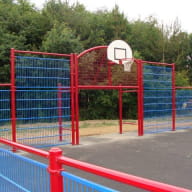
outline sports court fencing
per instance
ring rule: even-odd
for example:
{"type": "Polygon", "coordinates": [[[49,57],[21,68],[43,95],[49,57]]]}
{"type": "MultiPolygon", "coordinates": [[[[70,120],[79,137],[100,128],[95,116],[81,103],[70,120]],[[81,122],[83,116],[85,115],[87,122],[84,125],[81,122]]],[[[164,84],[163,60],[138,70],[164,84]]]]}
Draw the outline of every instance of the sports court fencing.
{"type": "Polygon", "coordinates": [[[145,133],[163,132],[164,131],[172,130],[172,104],[173,106],[172,97],[173,99],[172,92],[172,67],[164,66],[156,66],[145,63],[143,67],[144,67],[143,79],[144,85],[144,129],[145,133]]]}
{"type": "MultiPolygon", "coordinates": [[[[0,189],[1,192],[12,192],[10,191],[19,192],[50,192],[50,176],[48,170],[47,172],[48,167],[47,165],[16,154],[8,150],[0,149],[0,184],[1,182],[0,189]]],[[[111,192],[117,192],[117,191],[103,186],[87,180],[76,176],[67,172],[62,171],[61,173],[63,180],[63,188],[65,192],[81,191],[85,191],[104,192],[102,191],[111,192]]]]}
{"type": "Polygon", "coordinates": [[[191,117],[192,119],[192,90],[191,88],[187,88],[181,87],[176,90],[176,128],[179,129],[185,129],[192,128],[191,117]]]}
{"type": "Polygon", "coordinates": [[[146,133],[154,133],[185,128],[191,128],[190,123],[191,109],[190,111],[191,88],[186,90],[184,87],[177,88],[175,84],[175,64],[170,64],[144,61],[135,59],[130,72],[123,71],[123,65],[114,63],[107,59],[107,46],[99,46],[87,50],[78,55],[74,54],[64,54],[33,52],[29,51],[11,50],[11,82],[6,84],[0,84],[0,136],[4,138],[37,147],[42,147],[66,144],[79,144],[79,92],[82,90],[117,90],[119,93],[119,108],[118,112],[119,124],[119,132],[123,133],[123,126],[138,124],[138,135],[140,136],[146,133]],[[137,95],[137,109],[138,123],[128,122],[123,121],[123,115],[125,107],[123,105],[123,94],[129,92],[135,92],[137,95]]]}
{"type": "Polygon", "coordinates": [[[0,93],[0,128],[1,126],[0,133],[0,137],[3,137],[8,139],[12,139],[11,128],[11,113],[10,104],[11,92],[9,87],[0,87],[1,88],[0,93]]]}
{"type": "Polygon", "coordinates": [[[17,120],[17,140],[22,143],[33,145],[44,146],[55,145],[59,141],[63,144],[71,143],[71,119],[70,96],[70,61],[66,59],[46,58],[34,57],[16,56],[16,104],[17,108],[16,112],[17,120]]]}
{"type": "Polygon", "coordinates": [[[53,148],[49,150],[49,152],[37,149],[10,141],[5,139],[0,139],[0,143],[11,146],[15,149],[18,149],[38,156],[49,160],[49,166],[46,165],[14,153],[10,151],[4,149],[0,149],[0,180],[1,184],[0,187],[0,191],[4,192],[8,192],[12,191],[17,192],[34,192],[38,191],[45,192],[75,192],[86,192],[90,191],[99,192],[117,192],[117,191],[82,178],[67,172],[63,169],[63,165],[67,166],[108,179],[124,184],[127,186],[133,186],[137,188],[142,189],[149,191],[160,192],[187,192],[192,191],[186,189],[173,186],[150,180],[120,172],[109,169],[86,163],[62,156],[62,151],[58,148],[53,148]]]}
{"type": "Polygon", "coordinates": [[[72,113],[74,114],[74,107],[71,101],[72,96],[71,91],[74,83],[71,79],[72,72],[71,71],[73,64],[73,56],[65,54],[46,53],[38,52],[22,51],[11,49],[11,84],[0,84],[1,89],[0,92],[0,136],[7,139],[11,139],[18,142],[38,147],[42,147],[74,143],[74,119],[72,113]]]}
{"type": "Polygon", "coordinates": [[[3,192],[12,192],[10,191],[19,192],[28,192],[37,191],[41,192],[50,191],[50,186],[49,182],[50,180],[49,175],[47,171],[47,165],[45,165],[36,161],[30,159],[13,153],[13,152],[7,150],[1,149],[0,150],[0,184],[0,191],[3,192]]]}
{"type": "Polygon", "coordinates": [[[91,191],[98,192],[118,192],[117,190],[111,189],[107,187],[103,186],[88,180],[74,175],[70,173],[63,171],[62,170],[61,174],[63,178],[63,188],[64,192],[87,192],[91,191]]]}

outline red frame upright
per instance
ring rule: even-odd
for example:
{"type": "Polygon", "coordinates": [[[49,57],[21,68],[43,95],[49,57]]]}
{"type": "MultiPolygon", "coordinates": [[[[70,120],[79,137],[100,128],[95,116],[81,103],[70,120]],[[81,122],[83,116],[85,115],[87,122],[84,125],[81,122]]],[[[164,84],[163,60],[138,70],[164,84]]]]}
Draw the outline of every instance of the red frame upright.
{"type": "Polygon", "coordinates": [[[15,74],[15,51],[12,47],[11,52],[11,57],[10,55],[11,59],[11,114],[12,130],[12,141],[15,142],[16,142],[16,95],[15,74]]]}
{"type": "Polygon", "coordinates": [[[143,113],[143,88],[144,90],[143,85],[143,64],[142,60],[136,60],[137,65],[137,69],[138,83],[138,93],[137,97],[138,103],[138,107],[137,105],[138,109],[137,108],[138,112],[138,136],[142,136],[144,134],[143,123],[143,118],[144,120],[143,113]]]}
{"type": "Polygon", "coordinates": [[[70,79],[71,83],[70,81],[71,87],[71,91],[70,89],[71,93],[71,118],[72,134],[72,145],[75,145],[76,144],[75,137],[76,134],[75,133],[76,128],[74,127],[76,127],[75,122],[75,105],[74,101],[75,95],[75,86],[74,82],[75,76],[75,72],[74,68],[75,69],[74,65],[75,63],[74,58],[74,54],[71,54],[70,59],[70,70],[71,72],[70,77],[71,81],[70,79]]]}
{"type": "Polygon", "coordinates": [[[172,131],[175,131],[176,129],[175,125],[176,119],[176,92],[175,77],[175,65],[173,62],[172,67],[172,131]]]}
{"type": "Polygon", "coordinates": [[[75,118],[76,126],[75,130],[76,136],[76,145],[79,145],[79,136],[80,138],[79,133],[79,93],[78,78],[78,57],[75,53],[74,55],[74,59],[75,71],[76,76],[75,74],[75,98],[76,108],[75,106],[76,120],[75,118]]]}
{"type": "Polygon", "coordinates": [[[63,130],[62,125],[62,92],[61,83],[58,83],[58,91],[57,95],[58,101],[58,115],[59,129],[59,140],[62,141],[62,128],[63,130]]]}

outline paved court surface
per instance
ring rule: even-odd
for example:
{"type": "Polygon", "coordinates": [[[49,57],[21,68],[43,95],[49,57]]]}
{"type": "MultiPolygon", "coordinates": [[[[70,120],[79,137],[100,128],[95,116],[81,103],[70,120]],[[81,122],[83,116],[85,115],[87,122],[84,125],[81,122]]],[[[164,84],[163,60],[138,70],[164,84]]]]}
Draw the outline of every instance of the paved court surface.
{"type": "MultiPolygon", "coordinates": [[[[64,155],[75,159],[105,167],[135,175],[178,186],[192,189],[192,130],[180,130],[180,131],[146,135],[142,137],[135,136],[135,133],[127,133],[122,135],[116,134],[112,134],[100,136],[94,136],[86,137],[81,139],[81,145],[77,146],[65,146],[61,147],[64,152],[64,155]]],[[[124,192],[133,191],[141,191],[134,188],[127,188],[126,186],[91,175],[69,168],[65,170],[69,170],[73,173],[119,190],[124,192]]]]}

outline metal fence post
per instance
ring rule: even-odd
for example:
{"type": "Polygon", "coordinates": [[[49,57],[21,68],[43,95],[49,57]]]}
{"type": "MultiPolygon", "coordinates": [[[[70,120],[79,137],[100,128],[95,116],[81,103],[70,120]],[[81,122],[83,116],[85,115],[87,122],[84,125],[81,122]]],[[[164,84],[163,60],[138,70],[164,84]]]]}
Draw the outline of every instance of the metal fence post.
{"type": "MultiPolygon", "coordinates": [[[[16,130],[16,94],[15,77],[15,51],[12,47],[11,52],[10,60],[11,64],[10,70],[11,72],[11,99],[10,97],[11,101],[11,118],[12,134],[12,141],[15,142],[17,141],[16,130]]],[[[17,149],[13,148],[13,152],[17,151],[15,150],[17,149]]]]}
{"type": "Polygon", "coordinates": [[[175,131],[176,129],[175,125],[176,117],[176,93],[175,78],[175,65],[173,62],[172,67],[172,131],[175,131]]]}
{"type": "Polygon", "coordinates": [[[123,116],[122,118],[123,115],[122,114],[122,104],[123,106],[122,101],[123,103],[122,96],[123,93],[122,90],[123,92],[122,88],[120,88],[118,89],[119,95],[118,93],[119,107],[119,133],[122,134],[123,133],[122,120],[123,116]]]}
{"type": "Polygon", "coordinates": [[[80,140],[79,135],[79,69],[78,62],[78,58],[76,54],[74,54],[75,70],[75,104],[76,112],[75,110],[76,116],[75,120],[76,122],[76,145],[79,145],[80,140]]]}
{"type": "Polygon", "coordinates": [[[144,134],[143,123],[144,118],[143,115],[143,95],[144,97],[143,92],[143,65],[142,60],[138,60],[136,61],[137,63],[137,71],[138,87],[139,85],[137,99],[138,105],[137,109],[138,111],[138,136],[142,136],[144,134]]]}
{"type": "Polygon", "coordinates": [[[49,151],[49,166],[48,171],[50,174],[50,192],[63,192],[63,178],[60,173],[62,169],[62,163],[61,165],[58,161],[58,157],[62,156],[62,150],[58,148],[51,148],[49,151]]]}
{"type": "Polygon", "coordinates": [[[58,83],[58,91],[57,95],[58,109],[58,119],[59,123],[58,121],[59,125],[59,141],[62,141],[62,129],[63,131],[62,122],[62,87],[61,89],[62,85],[61,83],[58,83]]]}

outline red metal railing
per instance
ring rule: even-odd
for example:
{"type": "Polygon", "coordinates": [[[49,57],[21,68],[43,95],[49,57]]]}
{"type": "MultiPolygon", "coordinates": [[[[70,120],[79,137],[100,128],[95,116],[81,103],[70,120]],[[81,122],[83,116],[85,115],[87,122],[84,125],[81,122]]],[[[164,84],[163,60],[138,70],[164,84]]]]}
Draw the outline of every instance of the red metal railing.
{"type": "Polygon", "coordinates": [[[147,179],[135,176],[117,171],[98,166],[88,163],[83,162],[66,157],[62,156],[62,153],[61,149],[57,148],[52,148],[49,152],[41,150],[24,145],[17,143],[4,139],[0,138],[0,143],[2,143],[21,150],[40,156],[49,159],[49,166],[48,171],[50,174],[50,178],[51,192],[62,192],[63,190],[62,176],[60,174],[61,171],[63,171],[62,166],[63,165],[69,166],[87,172],[113,180],[122,183],[133,186],[138,188],[156,192],[191,192],[191,190],[186,189],[166,184],[147,179]]]}
{"type": "Polygon", "coordinates": [[[174,64],[166,63],[157,62],[147,61],[142,61],[142,63],[152,64],[157,65],[171,66],[174,64]]]}
{"type": "Polygon", "coordinates": [[[65,54],[53,53],[41,52],[27,51],[19,50],[11,49],[14,50],[15,53],[28,54],[43,55],[55,56],[66,57],[70,57],[70,54],[65,54]]]}
{"type": "Polygon", "coordinates": [[[10,87],[12,85],[9,83],[3,83],[5,84],[0,84],[0,87],[10,87]]]}

